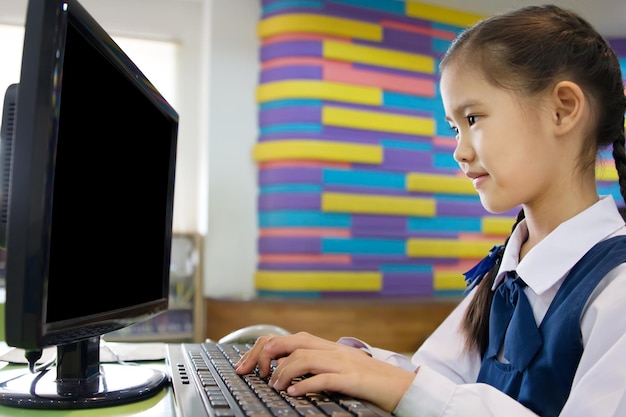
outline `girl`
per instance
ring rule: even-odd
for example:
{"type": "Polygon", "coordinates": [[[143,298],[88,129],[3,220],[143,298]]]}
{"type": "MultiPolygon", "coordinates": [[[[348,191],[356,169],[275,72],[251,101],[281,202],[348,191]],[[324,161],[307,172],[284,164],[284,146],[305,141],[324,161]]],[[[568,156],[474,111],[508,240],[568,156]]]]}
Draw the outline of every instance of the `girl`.
{"type": "Polygon", "coordinates": [[[269,384],[292,395],[324,390],[336,391],[369,400],[399,416],[626,416],[626,301],[626,227],[612,196],[597,196],[594,162],[599,150],[611,144],[622,196],[626,195],[626,158],[624,146],[624,117],[626,101],[618,59],[602,37],[583,18],[553,5],[526,7],[484,20],[458,36],[442,60],[440,88],[447,119],[456,133],[455,159],[474,185],[486,210],[497,214],[521,206],[518,220],[504,246],[496,248],[468,274],[469,294],[411,358],[375,348],[351,337],[332,342],[304,333],[275,337],[261,337],[236,365],[239,374],[251,372],[256,365],[262,375],[269,375],[271,359],[279,359],[269,384]],[[292,379],[305,373],[313,376],[292,384],[292,379]]]}

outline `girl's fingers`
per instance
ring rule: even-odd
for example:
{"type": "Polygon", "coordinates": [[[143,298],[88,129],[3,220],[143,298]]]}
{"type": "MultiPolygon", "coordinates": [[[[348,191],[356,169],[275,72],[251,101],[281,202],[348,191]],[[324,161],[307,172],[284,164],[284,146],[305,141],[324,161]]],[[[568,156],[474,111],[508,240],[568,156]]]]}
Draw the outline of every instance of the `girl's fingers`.
{"type": "Polygon", "coordinates": [[[310,357],[306,354],[311,353],[320,352],[307,350],[308,351],[294,351],[288,358],[283,358],[277,365],[268,383],[272,387],[278,390],[283,390],[290,386],[293,379],[307,374],[311,374],[313,370],[313,364],[310,363],[310,357]]]}
{"type": "Polygon", "coordinates": [[[269,382],[276,390],[287,390],[288,395],[299,396],[310,392],[333,391],[360,398],[366,398],[372,400],[388,410],[393,410],[402,395],[408,388],[414,377],[414,373],[373,358],[361,351],[353,348],[348,349],[322,350],[303,349],[294,351],[287,357],[283,358],[276,368],[269,382]],[[311,375],[305,378],[299,378],[303,375],[311,375]]]}
{"type": "MultiPolygon", "coordinates": [[[[278,390],[286,389],[291,383],[294,378],[298,378],[304,375],[320,375],[324,376],[337,375],[345,375],[353,371],[354,361],[355,354],[359,359],[367,357],[359,351],[352,349],[352,351],[346,351],[342,349],[332,350],[326,350],[300,349],[295,351],[287,357],[282,359],[277,365],[270,379],[269,384],[278,390]]],[[[308,379],[312,379],[318,384],[323,384],[323,381],[332,382],[332,379],[311,377],[305,379],[297,385],[304,383],[301,387],[306,387],[312,384],[308,379]]],[[[322,389],[335,390],[340,387],[329,385],[322,389]]]]}
{"type": "Polygon", "coordinates": [[[235,366],[237,373],[242,374],[249,373],[257,366],[261,377],[269,376],[271,361],[288,355],[296,349],[308,347],[330,349],[335,343],[316,337],[304,332],[292,335],[286,336],[263,336],[259,337],[251,349],[245,353],[235,366]]]}
{"type": "Polygon", "coordinates": [[[272,360],[263,355],[263,347],[271,337],[265,336],[261,336],[256,341],[252,348],[245,353],[235,365],[236,373],[243,374],[251,372],[258,366],[259,372],[268,373],[271,361],[272,360]]]}

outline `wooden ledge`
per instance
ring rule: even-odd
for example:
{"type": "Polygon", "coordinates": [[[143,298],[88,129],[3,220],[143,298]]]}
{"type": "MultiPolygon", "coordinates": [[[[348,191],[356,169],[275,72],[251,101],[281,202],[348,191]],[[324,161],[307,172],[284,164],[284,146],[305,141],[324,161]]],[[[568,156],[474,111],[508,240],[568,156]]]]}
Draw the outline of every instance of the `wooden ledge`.
{"type": "Polygon", "coordinates": [[[397,298],[375,299],[294,299],[260,298],[248,300],[205,298],[205,309],[206,313],[205,328],[207,337],[216,340],[229,333],[242,327],[257,324],[272,324],[280,326],[291,332],[306,331],[329,340],[336,340],[343,336],[352,336],[363,340],[373,346],[403,353],[414,352],[460,301],[460,298],[397,298]]]}

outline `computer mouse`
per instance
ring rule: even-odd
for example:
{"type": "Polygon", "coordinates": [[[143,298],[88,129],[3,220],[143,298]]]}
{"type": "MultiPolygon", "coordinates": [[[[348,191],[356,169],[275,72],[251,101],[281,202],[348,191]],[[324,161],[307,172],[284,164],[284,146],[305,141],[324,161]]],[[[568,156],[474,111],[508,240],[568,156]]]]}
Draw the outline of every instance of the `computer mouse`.
{"type": "Polygon", "coordinates": [[[254,343],[258,337],[263,336],[290,335],[290,332],[280,326],[267,324],[259,324],[255,325],[252,325],[238,329],[226,335],[219,339],[218,343],[236,343],[241,344],[250,343],[254,343]]]}

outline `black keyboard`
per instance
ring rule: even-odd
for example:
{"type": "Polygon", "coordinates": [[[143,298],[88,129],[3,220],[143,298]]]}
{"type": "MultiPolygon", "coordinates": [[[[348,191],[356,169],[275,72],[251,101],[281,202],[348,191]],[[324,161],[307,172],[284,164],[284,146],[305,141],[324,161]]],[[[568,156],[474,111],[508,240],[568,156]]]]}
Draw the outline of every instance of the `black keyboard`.
{"type": "Polygon", "coordinates": [[[235,372],[234,365],[250,346],[235,344],[208,343],[168,344],[166,348],[168,365],[170,370],[176,411],[179,417],[314,417],[361,417],[392,416],[368,402],[333,393],[313,393],[298,397],[289,396],[285,391],[277,391],[267,385],[268,378],[262,378],[255,373],[240,376],[235,372]]]}

